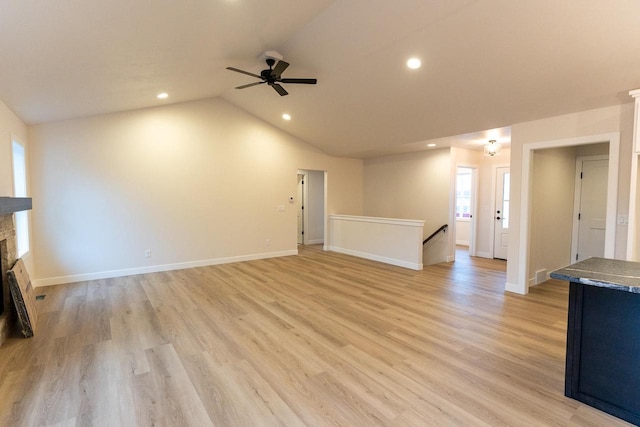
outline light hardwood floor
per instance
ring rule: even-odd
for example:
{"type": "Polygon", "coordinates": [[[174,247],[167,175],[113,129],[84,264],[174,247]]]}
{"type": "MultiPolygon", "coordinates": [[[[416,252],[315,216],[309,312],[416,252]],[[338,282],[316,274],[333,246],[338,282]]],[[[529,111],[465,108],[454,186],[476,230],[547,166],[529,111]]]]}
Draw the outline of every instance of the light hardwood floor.
{"type": "Polygon", "coordinates": [[[503,293],[505,262],[470,258],[460,251],[457,262],[432,266],[417,272],[323,251],[316,247],[301,247],[297,256],[73,284],[39,289],[47,298],[39,303],[39,335],[30,339],[13,338],[0,348],[0,425],[5,426],[330,426],[500,426],[612,426],[628,424],[563,396],[566,316],[568,285],[552,280],[534,288],[527,297],[503,293]]]}

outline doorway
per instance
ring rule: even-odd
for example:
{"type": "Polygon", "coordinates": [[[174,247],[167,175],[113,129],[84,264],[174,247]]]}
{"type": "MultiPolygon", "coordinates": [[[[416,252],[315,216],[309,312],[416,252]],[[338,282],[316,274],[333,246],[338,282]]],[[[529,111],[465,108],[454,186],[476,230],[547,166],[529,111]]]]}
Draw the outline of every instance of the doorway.
{"type": "Polygon", "coordinates": [[[522,168],[518,188],[513,191],[519,198],[518,208],[519,213],[515,230],[517,246],[513,249],[515,256],[515,266],[508,273],[508,280],[505,286],[505,290],[521,294],[527,294],[529,289],[530,241],[530,224],[532,208],[530,197],[533,185],[532,178],[533,163],[532,159],[535,151],[541,149],[587,145],[605,143],[609,143],[606,215],[606,223],[604,256],[608,258],[615,258],[616,211],[617,207],[618,179],[617,166],[619,162],[620,150],[620,136],[618,132],[554,140],[524,143],[522,147],[522,168]]]}
{"type": "Polygon", "coordinates": [[[297,237],[297,244],[304,244],[304,199],[305,195],[304,186],[305,174],[299,172],[297,176],[297,237]]]}
{"type": "Polygon", "coordinates": [[[299,170],[297,177],[298,181],[297,200],[297,213],[298,235],[297,240],[299,244],[307,245],[324,243],[326,218],[325,211],[325,202],[326,198],[325,189],[325,171],[311,170],[299,170]]]}
{"type": "Polygon", "coordinates": [[[477,219],[476,210],[477,188],[477,167],[473,166],[457,166],[456,170],[455,203],[455,238],[456,246],[464,248],[469,251],[470,255],[475,256],[476,224],[477,219]]]}
{"type": "Polygon", "coordinates": [[[608,169],[609,164],[608,156],[591,156],[587,157],[578,157],[576,163],[576,174],[574,204],[574,217],[572,239],[572,260],[579,261],[592,257],[604,257],[605,247],[607,203],[608,169]]]}

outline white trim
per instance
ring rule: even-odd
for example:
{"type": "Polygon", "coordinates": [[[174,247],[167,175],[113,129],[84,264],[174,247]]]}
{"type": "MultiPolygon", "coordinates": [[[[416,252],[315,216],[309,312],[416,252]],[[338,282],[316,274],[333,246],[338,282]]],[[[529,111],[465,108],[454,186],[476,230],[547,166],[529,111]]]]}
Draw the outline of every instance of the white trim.
{"type": "Polygon", "coordinates": [[[422,220],[398,219],[391,218],[373,217],[347,215],[333,214],[329,216],[330,220],[338,220],[362,222],[397,225],[401,226],[418,227],[423,227],[426,221],[422,220]]]}
{"type": "Polygon", "coordinates": [[[493,258],[491,253],[489,252],[477,252],[475,256],[477,257],[486,258],[490,259],[493,258]]]}
{"type": "Polygon", "coordinates": [[[329,182],[328,171],[324,169],[324,201],[323,212],[324,230],[323,237],[324,243],[323,250],[327,252],[330,233],[329,235],[330,229],[328,207],[328,188],[329,188],[328,184],[329,182]]]}
{"type": "Polygon", "coordinates": [[[93,280],[113,278],[134,275],[184,269],[247,261],[297,255],[297,250],[291,250],[283,251],[222,258],[186,262],[133,268],[98,272],[56,277],[46,278],[33,280],[34,287],[39,287],[93,280]]]}
{"type": "Polygon", "coordinates": [[[634,98],[634,116],[633,139],[633,151],[631,168],[630,187],[630,194],[628,218],[627,240],[626,259],[633,261],[638,259],[638,244],[636,241],[636,231],[638,187],[638,165],[640,153],[640,89],[629,91],[629,95],[634,98]]]}
{"type": "Polygon", "coordinates": [[[456,240],[455,243],[456,245],[469,247],[470,246],[470,242],[468,241],[456,240]]]}
{"type": "Polygon", "coordinates": [[[578,250],[578,238],[580,221],[578,221],[578,215],[580,212],[582,185],[582,181],[581,176],[583,164],[586,161],[608,160],[608,155],[596,155],[592,156],[580,156],[576,157],[576,165],[574,187],[574,199],[573,214],[572,231],[571,254],[570,262],[575,262],[578,250]]]}
{"type": "Polygon", "coordinates": [[[308,245],[323,244],[324,242],[324,240],[322,239],[313,239],[308,241],[304,244],[308,245]]]}
{"type": "Polygon", "coordinates": [[[628,220],[627,241],[626,260],[632,261],[636,260],[636,248],[637,242],[635,242],[636,216],[638,191],[637,180],[638,182],[638,163],[640,155],[639,153],[633,153],[632,158],[631,170],[630,193],[629,207],[628,220]]]}
{"type": "Polygon", "coordinates": [[[509,282],[505,283],[505,291],[520,294],[525,296],[527,292],[522,292],[522,287],[517,284],[513,284],[509,282]]]}
{"type": "Polygon", "coordinates": [[[634,120],[633,143],[633,152],[640,152],[640,135],[638,135],[639,131],[640,123],[640,89],[629,91],[629,95],[634,98],[634,120]]]}
{"type": "MultiPolygon", "coordinates": [[[[302,243],[300,244],[307,245],[305,233],[304,235],[305,228],[308,223],[308,209],[303,208],[308,206],[307,200],[308,200],[307,190],[304,185],[308,185],[308,171],[299,169],[296,174],[296,178],[302,174],[302,200],[296,203],[296,226],[297,224],[297,211],[300,210],[300,204],[301,202],[303,207],[302,212],[302,243]]],[[[298,189],[296,185],[296,196],[298,196],[298,189]]],[[[296,234],[296,242],[299,236],[297,231],[296,234]]]]}
{"type": "Polygon", "coordinates": [[[455,256],[452,256],[450,255],[446,257],[446,262],[454,262],[455,260],[455,256]]]}
{"type": "Polygon", "coordinates": [[[505,290],[522,294],[528,294],[529,245],[530,229],[531,182],[532,166],[532,154],[534,150],[540,149],[584,145],[609,142],[609,162],[607,196],[607,207],[604,258],[614,258],[615,252],[615,242],[618,178],[619,151],[620,137],[619,132],[601,134],[556,140],[535,142],[523,144],[522,151],[522,167],[519,230],[519,252],[517,284],[506,284],[505,290]]]}
{"type": "Polygon", "coordinates": [[[423,270],[423,263],[413,263],[395,259],[381,256],[348,249],[337,247],[329,247],[329,250],[335,252],[358,257],[374,261],[406,268],[414,270],[423,270]]]}

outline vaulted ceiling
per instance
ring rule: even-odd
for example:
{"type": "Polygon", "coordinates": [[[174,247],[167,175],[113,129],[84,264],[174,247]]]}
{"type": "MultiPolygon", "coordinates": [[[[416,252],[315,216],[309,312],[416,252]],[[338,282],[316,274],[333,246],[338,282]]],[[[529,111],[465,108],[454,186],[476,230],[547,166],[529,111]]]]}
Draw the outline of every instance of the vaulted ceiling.
{"type": "Polygon", "coordinates": [[[640,86],[640,1],[634,0],[213,0],[89,0],[0,0],[0,99],[29,124],[39,123],[219,96],[259,118],[333,155],[361,157],[419,147],[432,138],[448,144],[451,136],[508,126],[515,123],[632,101],[627,92],[640,86]],[[253,82],[253,78],[224,69],[229,65],[258,74],[266,66],[258,57],[266,50],[277,50],[290,65],[284,77],[317,77],[317,86],[288,85],[289,96],[281,97],[266,84],[238,91],[233,87],[253,82]],[[420,57],[423,67],[410,71],[405,64],[408,57],[420,57]],[[158,92],[169,92],[168,100],[157,100],[158,92]],[[292,115],[292,121],[282,121],[284,111],[292,115]]]}

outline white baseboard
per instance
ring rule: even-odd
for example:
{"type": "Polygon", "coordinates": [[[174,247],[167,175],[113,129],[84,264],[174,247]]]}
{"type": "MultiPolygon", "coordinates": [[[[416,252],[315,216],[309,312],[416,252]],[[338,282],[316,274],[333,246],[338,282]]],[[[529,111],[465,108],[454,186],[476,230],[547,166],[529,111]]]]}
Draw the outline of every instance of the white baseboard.
{"type": "Polygon", "coordinates": [[[528,289],[522,289],[522,286],[521,286],[517,284],[512,284],[507,282],[506,284],[505,282],[505,291],[514,293],[522,295],[526,295],[528,293],[528,289]]]}
{"type": "Polygon", "coordinates": [[[475,256],[478,257],[486,258],[491,259],[492,257],[490,253],[488,252],[476,252],[475,256]]]}
{"type": "Polygon", "coordinates": [[[313,240],[309,240],[305,243],[308,245],[318,244],[322,244],[324,243],[324,239],[311,239],[313,240]]]}
{"type": "Polygon", "coordinates": [[[37,279],[33,280],[34,287],[39,287],[70,283],[93,280],[97,280],[142,274],[184,269],[239,262],[286,256],[298,255],[297,249],[285,251],[264,253],[222,258],[195,261],[133,268],[98,272],[56,277],[37,279]]]}
{"type": "Polygon", "coordinates": [[[414,263],[396,259],[389,258],[381,256],[338,247],[329,246],[328,250],[344,254],[358,257],[384,263],[406,268],[414,270],[423,270],[423,263],[414,263]]]}
{"type": "Polygon", "coordinates": [[[446,257],[446,262],[451,262],[455,261],[455,255],[450,255],[446,257]]]}
{"type": "Polygon", "coordinates": [[[456,240],[456,245],[465,246],[470,246],[470,245],[469,241],[456,240]]]}

